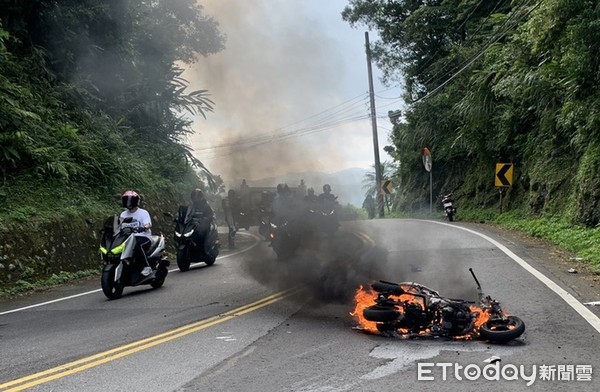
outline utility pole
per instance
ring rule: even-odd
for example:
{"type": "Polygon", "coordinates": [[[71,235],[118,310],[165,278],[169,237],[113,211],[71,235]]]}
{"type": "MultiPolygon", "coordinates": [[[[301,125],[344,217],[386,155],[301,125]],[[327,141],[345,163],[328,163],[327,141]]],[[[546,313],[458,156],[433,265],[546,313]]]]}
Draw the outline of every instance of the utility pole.
{"type": "Polygon", "coordinates": [[[381,187],[381,183],[382,177],[379,153],[378,139],[377,126],[375,104],[373,83],[370,46],[368,32],[365,32],[365,42],[367,62],[369,85],[370,106],[372,127],[374,151],[376,180],[377,198],[377,205],[379,212],[379,217],[384,218],[384,204],[383,200],[384,196],[381,187]]]}

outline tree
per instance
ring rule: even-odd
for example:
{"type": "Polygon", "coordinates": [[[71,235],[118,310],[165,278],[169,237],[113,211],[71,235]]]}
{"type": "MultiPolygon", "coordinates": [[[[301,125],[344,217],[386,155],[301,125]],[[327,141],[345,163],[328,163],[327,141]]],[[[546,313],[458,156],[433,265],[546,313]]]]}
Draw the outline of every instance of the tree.
{"type": "Polygon", "coordinates": [[[600,27],[600,8],[595,2],[561,0],[510,2],[483,2],[475,0],[389,1],[385,0],[352,0],[341,15],[352,25],[364,24],[378,31],[381,40],[375,43],[373,57],[387,78],[403,78],[406,86],[404,121],[394,124],[392,138],[394,150],[393,158],[400,163],[397,174],[401,187],[398,205],[410,207],[426,193],[418,152],[426,145],[435,155],[434,190],[452,189],[475,205],[491,205],[496,199],[488,175],[495,162],[513,162],[519,169],[519,176],[509,196],[519,201],[511,203],[529,213],[563,214],[574,222],[592,225],[600,221],[600,194],[594,190],[600,188],[600,171],[593,169],[598,167],[598,131],[600,127],[600,27]]]}
{"type": "Polygon", "coordinates": [[[188,64],[222,49],[225,41],[215,20],[204,15],[202,7],[195,0],[63,0],[35,0],[24,2],[4,0],[0,2],[0,19],[7,30],[0,30],[1,49],[4,53],[0,59],[3,78],[0,83],[8,88],[0,91],[12,104],[10,110],[2,113],[2,160],[4,175],[31,172],[68,179],[75,175],[93,181],[105,180],[104,172],[111,172],[110,179],[129,177],[131,171],[118,164],[116,149],[124,147],[122,153],[138,155],[141,161],[148,172],[154,170],[159,177],[175,178],[182,177],[190,164],[206,169],[191,153],[184,136],[192,131],[188,114],[205,116],[214,106],[206,90],[187,91],[188,82],[181,77],[183,64],[188,64]]]}

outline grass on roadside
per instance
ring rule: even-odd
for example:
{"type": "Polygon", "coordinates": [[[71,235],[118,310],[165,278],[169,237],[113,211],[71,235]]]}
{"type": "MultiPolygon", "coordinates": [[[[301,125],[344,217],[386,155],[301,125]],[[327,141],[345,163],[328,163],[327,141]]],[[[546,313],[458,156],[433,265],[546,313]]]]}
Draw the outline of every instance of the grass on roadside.
{"type": "Polygon", "coordinates": [[[100,276],[100,269],[93,269],[74,272],[62,272],[58,274],[54,274],[48,278],[39,280],[33,282],[29,282],[25,280],[19,280],[12,286],[8,288],[0,288],[0,298],[8,298],[20,293],[45,290],[49,288],[71,282],[77,280],[91,277],[100,276]]]}
{"type": "MultiPolygon", "coordinates": [[[[590,228],[574,225],[560,218],[554,217],[528,217],[517,211],[506,212],[501,214],[496,209],[471,209],[467,208],[460,211],[456,218],[463,221],[483,221],[495,224],[505,228],[518,231],[528,235],[546,240],[555,245],[572,252],[587,262],[592,272],[600,275],[600,227],[590,228]]],[[[406,212],[386,212],[386,218],[411,218],[432,219],[429,209],[410,213],[406,212]]],[[[434,218],[442,218],[442,213],[434,210],[434,218]]]]}
{"type": "Polygon", "coordinates": [[[600,227],[590,228],[574,225],[560,218],[551,216],[545,217],[534,217],[526,216],[516,210],[500,214],[495,210],[480,210],[462,209],[460,219],[468,221],[484,221],[493,223],[512,230],[516,230],[528,235],[546,240],[555,245],[572,252],[589,264],[591,270],[596,274],[600,274],[600,227]]]}

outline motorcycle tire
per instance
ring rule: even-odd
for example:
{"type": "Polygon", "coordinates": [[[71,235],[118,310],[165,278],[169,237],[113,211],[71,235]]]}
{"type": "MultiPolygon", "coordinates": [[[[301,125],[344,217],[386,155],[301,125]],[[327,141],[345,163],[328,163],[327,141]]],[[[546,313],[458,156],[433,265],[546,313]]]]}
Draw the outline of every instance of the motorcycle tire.
{"type": "Polygon", "coordinates": [[[378,323],[377,322],[376,327],[378,331],[383,333],[387,333],[391,332],[396,331],[396,327],[394,324],[386,323],[378,323]]]}
{"type": "Polygon", "coordinates": [[[162,287],[165,281],[166,275],[162,276],[157,276],[149,285],[155,289],[162,287]]]}
{"type": "Polygon", "coordinates": [[[396,284],[383,282],[379,281],[381,282],[376,282],[371,285],[371,286],[375,291],[388,293],[394,295],[400,295],[404,293],[404,291],[401,286],[400,286],[396,284]]]}
{"type": "Polygon", "coordinates": [[[110,270],[103,271],[101,279],[101,285],[104,295],[110,300],[121,299],[124,287],[121,283],[114,281],[115,268],[111,268],[110,270]]]}
{"type": "Polygon", "coordinates": [[[276,254],[277,258],[277,260],[282,261],[288,259],[289,252],[280,239],[275,238],[272,242],[271,246],[276,254]]]}
{"type": "Polygon", "coordinates": [[[363,315],[366,320],[376,322],[391,322],[397,320],[400,315],[401,314],[392,308],[375,305],[365,308],[363,311],[363,315]]]}
{"type": "Polygon", "coordinates": [[[191,262],[189,256],[188,248],[186,247],[182,249],[178,249],[177,254],[177,263],[178,267],[181,272],[185,272],[189,270],[191,262]]]}
{"type": "Polygon", "coordinates": [[[482,338],[491,342],[504,343],[517,338],[523,334],[525,330],[525,324],[521,319],[515,316],[508,316],[506,322],[489,321],[481,326],[479,330],[480,335],[482,338]]]}
{"type": "Polygon", "coordinates": [[[449,222],[453,222],[454,218],[453,217],[453,213],[448,213],[447,216],[449,222]]]}
{"type": "Polygon", "coordinates": [[[205,260],[205,264],[208,266],[212,266],[216,261],[218,255],[218,251],[214,253],[216,254],[207,255],[205,260]]]}

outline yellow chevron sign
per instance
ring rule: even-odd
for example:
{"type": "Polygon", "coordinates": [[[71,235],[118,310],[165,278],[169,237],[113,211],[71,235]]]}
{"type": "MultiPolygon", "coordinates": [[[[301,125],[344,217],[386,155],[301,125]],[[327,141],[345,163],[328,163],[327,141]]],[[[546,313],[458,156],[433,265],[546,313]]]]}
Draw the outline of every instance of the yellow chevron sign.
{"type": "Polygon", "coordinates": [[[513,171],[514,167],[512,163],[496,163],[495,182],[495,187],[511,187],[513,179],[513,171]]]}
{"type": "Polygon", "coordinates": [[[381,191],[380,189],[381,194],[391,194],[392,192],[392,181],[390,180],[381,180],[381,191]]]}

